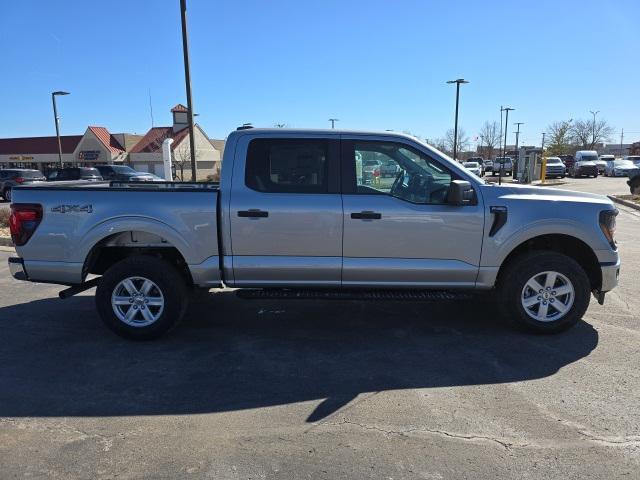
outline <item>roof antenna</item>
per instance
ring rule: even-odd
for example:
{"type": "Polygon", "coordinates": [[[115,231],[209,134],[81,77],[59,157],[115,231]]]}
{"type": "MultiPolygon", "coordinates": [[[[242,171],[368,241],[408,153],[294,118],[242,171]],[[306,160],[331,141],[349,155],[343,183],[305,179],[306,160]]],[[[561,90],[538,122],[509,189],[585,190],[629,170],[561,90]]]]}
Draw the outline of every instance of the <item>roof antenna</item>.
{"type": "Polygon", "coordinates": [[[148,89],[149,103],[150,112],[151,124],[151,128],[154,128],[154,124],[153,109],[152,105],[151,92],[150,88],[148,89]]]}

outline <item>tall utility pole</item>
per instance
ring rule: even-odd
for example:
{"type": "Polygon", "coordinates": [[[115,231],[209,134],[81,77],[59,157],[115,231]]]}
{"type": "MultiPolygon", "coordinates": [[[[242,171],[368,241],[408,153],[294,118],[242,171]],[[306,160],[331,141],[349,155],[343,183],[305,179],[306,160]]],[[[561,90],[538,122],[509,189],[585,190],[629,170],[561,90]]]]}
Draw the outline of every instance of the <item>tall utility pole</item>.
{"type": "Polygon", "coordinates": [[[596,147],[595,146],[596,134],[595,136],[596,128],[596,115],[600,112],[598,111],[591,111],[589,112],[593,115],[592,132],[592,148],[596,147]]]}
{"type": "Polygon", "coordinates": [[[544,183],[546,178],[546,160],[544,152],[545,140],[546,132],[542,132],[541,153],[542,158],[541,167],[541,183],[544,183]]]}
{"type": "Polygon", "coordinates": [[[189,59],[186,10],[186,0],[180,0],[182,31],[183,50],[185,77],[185,81],[188,113],[188,123],[190,142],[191,170],[191,179],[194,183],[197,177],[196,154],[194,133],[193,108],[191,88],[190,68],[189,59]]]}
{"type": "MultiPolygon", "coordinates": [[[[505,118],[504,139],[504,143],[502,157],[500,162],[499,185],[501,185],[501,180],[504,168],[504,164],[506,151],[506,146],[508,130],[508,115],[509,111],[515,110],[514,108],[506,107],[504,108],[505,114],[505,118]]],[[[513,164],[512,166],[512,176],[513,174],[513,164]]]]}
{"type": "Polygon", "coordinates": [[[447,81],[448,84],[456,83],[456,92],[455,115],[454,133],[453,150],[453,159],[456,160],[457,158],[457,142],[458,122],[459,100],[459,96],[460,84],[465,84],[470,82],[463,79],[457,79],[455,80],[447,81]]]}
{"type": "Polygon", "coordinates": [[[503,152],[502,151],[502,142],[503,134],[502,136],[503,130],[503,113],[504,109],[502,105],[500,107],[500,112],[501,118],[500,123],[500,127],[499,140],[500,138],[499,153],[503,152]]]}
{"type": "MultiPolygon", "coordinates": [[[[517,122],[513,124],[517,126],[516,136],[515,149],[517,153],[517,165],[518,171],[520,168],[519,145],[519,141],[520,125],[524,124],[524,122],[517,122]]],[[[520,183],[520,175],[518,172],[518,180],[520,183]]],[[[513,177],[513,172],[512,175],[513,177]]]]}
{"type": "Polygon", "coordinates": [[[58,148],[58,155],[60,168],[64,167],[63,166],[62,155],[61,141],[59,129],[59,118],[57,113],[56,96],[63,95],[69,95],[69,92],[61,91],[52,92],[52,99],[54,116],[56,133],[58,148]]]}
{"type": "Polygon", "coordinates": [[[335,118],[331,118],[327,120],[331,122],[331,128],[334,129],[335,127],[335,122],[339,121],[339,119],[335,118]]]}
{"type": "Polygon", "coordinates": [[[621,131],[620,142],[620,155],[623,156],[623,141],[624,135],[624,131],[623,127],[621,131]]]}

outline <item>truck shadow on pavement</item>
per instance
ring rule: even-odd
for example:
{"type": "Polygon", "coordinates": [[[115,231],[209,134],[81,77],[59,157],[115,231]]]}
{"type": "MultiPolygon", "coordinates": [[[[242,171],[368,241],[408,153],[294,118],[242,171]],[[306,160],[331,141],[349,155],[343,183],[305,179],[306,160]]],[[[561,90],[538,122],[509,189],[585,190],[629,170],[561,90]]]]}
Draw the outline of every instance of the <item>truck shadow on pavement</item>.
{"type": "Polygon", "coordinates": [[[314,400],[322,400],[305,421],[318,421],[337,411],[361,393],[389,390],[505,383],[543,378],[588,355],[598,344],[598,333],[585,321],[563,334],[547,336],[520,333],[495,318],[495,307],[488,303],[473,301],[437,303],[401,302],[239,300],[231,291],[205,297],[192,306],[185,321],[166,337],[152,342],[133,342],[120,339],[104,328],[95,312],[92,296],[80,296],[63,301],[51,298],[0,308],[0,417],[101,416],[153,415],[206,413],[265,407],[314,400]]]}

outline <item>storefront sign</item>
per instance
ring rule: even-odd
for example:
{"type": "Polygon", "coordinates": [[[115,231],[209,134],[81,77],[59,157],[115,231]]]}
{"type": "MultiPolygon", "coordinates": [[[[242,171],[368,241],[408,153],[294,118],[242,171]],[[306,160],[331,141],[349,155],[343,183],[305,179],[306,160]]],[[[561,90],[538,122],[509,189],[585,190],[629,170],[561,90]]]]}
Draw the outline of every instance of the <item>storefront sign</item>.
{"type": "Polygon", "coordinates": [[[78,154],[78,159],[87,161],[96,160],[98,159],[100,155],[100,151],[98,150],[89,150],[85,151],[80,151],[78,154]]]}
{"type": "Polygon", "coordinates": [[[12,160],[24,161],[25,160],[33,160],[33,157],[31,156],[25,156],[19,155],[21,156],[10,156],[9,159],[12,160]]]}

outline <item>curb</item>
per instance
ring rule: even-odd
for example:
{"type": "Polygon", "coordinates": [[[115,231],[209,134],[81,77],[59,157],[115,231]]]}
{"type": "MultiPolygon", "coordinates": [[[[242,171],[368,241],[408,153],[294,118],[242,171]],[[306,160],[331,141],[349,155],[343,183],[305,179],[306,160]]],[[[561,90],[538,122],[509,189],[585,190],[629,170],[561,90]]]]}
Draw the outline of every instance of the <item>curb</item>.
{"type": "Polygon", "coordinates": [[[638,210],[640,211],[640,205],[633,202],[631,202],[627,200],[619,198],[613,195],[607,195],[608,198],[615,202],[633,209],[638,210]]]}

